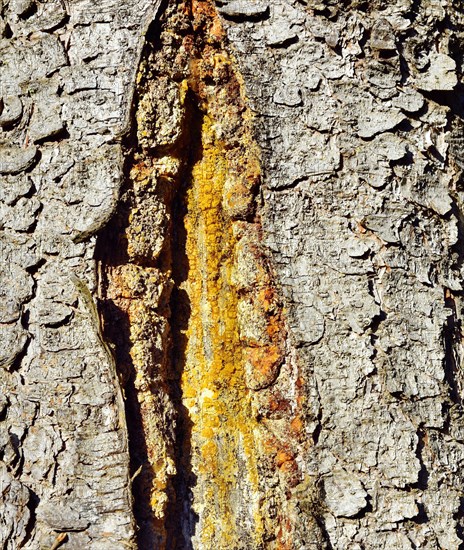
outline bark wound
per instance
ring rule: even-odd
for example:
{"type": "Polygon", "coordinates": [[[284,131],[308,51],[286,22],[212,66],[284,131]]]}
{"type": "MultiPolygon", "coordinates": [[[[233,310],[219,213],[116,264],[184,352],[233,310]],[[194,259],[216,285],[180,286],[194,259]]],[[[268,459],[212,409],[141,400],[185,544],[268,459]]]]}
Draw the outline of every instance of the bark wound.
{"type": "Polygon", "coordinates": [[[157,25],[150,32],[138,75],[138,96],[136,102],[136,131],[129,146],[128,175],[118,213],[100,240],[102,308],[106,337],[113,342],[126,397],[134,481],[133,493],[141,547],[174,548],[291,548],[295,514],[290,491],[303,479],[297,464],[299,442],[304,429],[299,412],[302,406],[296,368],[286,358],[287,335],[281,306],[261,240],[261,228],[256,199],[260,178],[260,153],[253,136],[253,119],[234,58],[227,49],[222,24],[211,1],[170,2],[157,25]]]}

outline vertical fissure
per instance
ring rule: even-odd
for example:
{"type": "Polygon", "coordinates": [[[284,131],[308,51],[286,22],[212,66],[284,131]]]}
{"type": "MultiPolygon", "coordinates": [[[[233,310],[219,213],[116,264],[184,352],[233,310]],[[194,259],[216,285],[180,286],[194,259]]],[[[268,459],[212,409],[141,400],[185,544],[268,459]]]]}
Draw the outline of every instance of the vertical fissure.
{"type": "Polygon", "coordinates": [[[176,473],[172,481],[174,494],[168,505],[166,513],[166,529],[167,533],[166,548],[174,550],[189,550],[193,548],[191,539],[199,518],[192,506],[193,495],[192,490],[196,483],[196,478],[191,465],[192,454],[191,441],[193,425],[186,407],[183,402],[183,394],[181,382],[187,359],[186,354],[188,342],[186,334],[191,314],[191,305],[188,293],[181,286],[187,281],[190,267],[187,252],[187,238],[185,220],[188,210],[186,194],[192,183],[192,170],[194,165],[201,157],[201,133],[202,117],[192,93],[188,93],[185,102],[186,108],[182,143],[185,156],[177,191],[173,200],[170,237],[171,241],[171,275],[173,282],[170,304],[171,351],[170,355],[172,378],[172,394],[177,414],[177,421],[175,434],[176,446],[175,453],[176,473]]]}
{"type": "Polygon", "coordinates": [[[291,548],[295,520],[291,489],[303,480],[298,462],[299,442],[305,428],[295,367],[286,357],[287,334],[282,307],[261,239],[261,228],[255,200],[261,177],[260,156],[253,135],[253,123],[236,63],[226,47],[225,34],[213,3],[209,0],[178,0],[167,3],[160,20],[150,32],[138,72],[133,135],[127,143],[126,179],[117,214],[99,237],[98,256],[101,267],[101,309],[106,339],[112,343],[125,395],[133,479],[134,512],[137,522],[139,548],[181,549],[198,548],[291,548]]]}

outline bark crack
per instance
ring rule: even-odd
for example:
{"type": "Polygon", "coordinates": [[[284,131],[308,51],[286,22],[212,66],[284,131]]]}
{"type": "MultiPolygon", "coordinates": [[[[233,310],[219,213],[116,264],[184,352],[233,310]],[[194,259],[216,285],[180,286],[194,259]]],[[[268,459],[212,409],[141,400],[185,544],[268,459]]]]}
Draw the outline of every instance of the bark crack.
{"type": "Polygon", "coordinates": [[[139,71],[133,137],[125,144],[128,152],[126,178],[117,214],[101,235],[98,246],[101,269],[101,306],[105,336],[113,344],[126,400],[133,479],[134,509],[139,528],[138,546],[175,549],[244,547],[260,549],[267,539],[290,545],[295,527],[291,516],[290,489],[302,479],[298,461],[300,439],[304,429],[294,365],[285,360],[287,331],[281,303],[264,248],[256,197],[261,177],[260,152],[254,141],[252,116],[246,102],[243,83],[234,60],[226,46],[222,25],[212,1],[179,1],[168,3],[160,19],[150,31],[139,71]],[[279,501],[277,517],[268,511],[268,478],[273,478],[272,498],[279,501]]]}

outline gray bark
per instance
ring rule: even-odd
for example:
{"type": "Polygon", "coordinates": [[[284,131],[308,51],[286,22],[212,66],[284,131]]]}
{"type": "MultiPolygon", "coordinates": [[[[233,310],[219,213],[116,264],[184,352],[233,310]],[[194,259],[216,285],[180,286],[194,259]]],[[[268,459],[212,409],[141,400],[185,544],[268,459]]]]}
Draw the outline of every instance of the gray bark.
{"type": "Polygon", "coordinates": [[[112,356],[100,336],[99,321],[92,295],[96,292],[95,234],[114,212],[122,175],[121,135],[127,128],[136,67],[147,25],[157,11],[152,2],[2,2],[2,37],[1,44],[2,145],[0,150],[1,194],[1,271],[2,394],[1,452],[2,499],[0,540],[3,548],[51,548],[60,532],[68,532],[69,548],[123,548],[132,545],[134,533],[124,408],[112,356]]]}
{"type": "MultiPolygon", "coordinates": [[[[235,58],[253,115],[254,136],[260,147],[263,181],[254,194],[254,221],[242,216],[250,234],[258,232],[285,310],[285,359],[279,375],[266,383],[246,381],[258,424],[264,415],[267,429],[287,440],[296,470],[287,477],[256,450],[260,463],[258,497],[265,535],[256,543],[248,483],[238,478],[233,500],[237,548],[430,549],[453,550],[462,546],[464,434],[462,403],[463,153],[462,121],[463,9],[449,0],[396,0],[389,3],[327,0],[229,0],[215,3],[226,32],[227,51],[235,58]],[[304,435],[292,441],[289,428],[297,408],[304,435]],[[267,403],[278,394],[290,409],[274,413],[267,403]],[[278,539],[285,518],[286,539],[278,539]]],[[[4,0],[0,4],[0,106],[0,250],[0,331],[3,343],[0,352],[0,543],[5,549],[28,548],[204,548],[203,530],[214,509],[200,507],[207,481],[198,474],[197,486],[179,489],[174,510],[161,536],[144,528],[150,513],[142,502],[146,478],[134,458],[134,445],[141,445],[129,401],[140,399],[128,390],[114,337],[104,334],[97,301],[109,298],[105,290],[108,251],[97,251],[109,243],[128,188],[128,166],[149,149],[140,130],[145,85],[155,82],[152,138],[163,152],[185,131],[175,77],[169,76],[179,51],[160,40],[159,17],[178,3],[153,0],[58,1],[4,0]],[[146,69],[147,59],[156,64],[156,75],[146,69]]],[[[167,447],[184,444],[163,424],[177,405],[158,392],[153,421],[162,423],[167,447]]],[[[158,336],[176,325],[175,312],[159,313],[158,336]]],[[[161,220],[158,239],[176,229],[161,220]]],[[[166,493],[170,499],[182,483],[169,481],[166,493]]],[[[132,261],[147,272],[159,265],[132,261]]],[[[231,548],[218,534],[213,546],[231,548]]],[[[216,517],[218,533],[225,518],[216,517]]],[[[189,60],[181,70],[193,71],[189,60]]]]}

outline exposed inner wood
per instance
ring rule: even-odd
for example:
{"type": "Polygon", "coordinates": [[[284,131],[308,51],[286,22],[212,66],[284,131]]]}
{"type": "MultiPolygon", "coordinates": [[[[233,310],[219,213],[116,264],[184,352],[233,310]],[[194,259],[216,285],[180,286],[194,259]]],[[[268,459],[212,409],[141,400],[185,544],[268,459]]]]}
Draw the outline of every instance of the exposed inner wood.
{"type": "Polygon", "coordinates": [[[247,104],[244,86],[234,59],[226,46],[225,35],[212,1],[172,2],[149,38],[139,71],[136,121],[124,192],[117,216],[105,233],[107,244],[102,263],[102,309],[107,338],[113,342],[127,400],[136,514],[140,529],[139,542],[142,548],[263,548],[292,548],[291,489],[303,479],[296,461],[303,421],[299,414],[299,382],[295,366],[285,358],[287,333],[281,304],[261,239],[261,227],[256,197],[261,178],[260,153],[253,136],[253,116],[247,104]]]}

